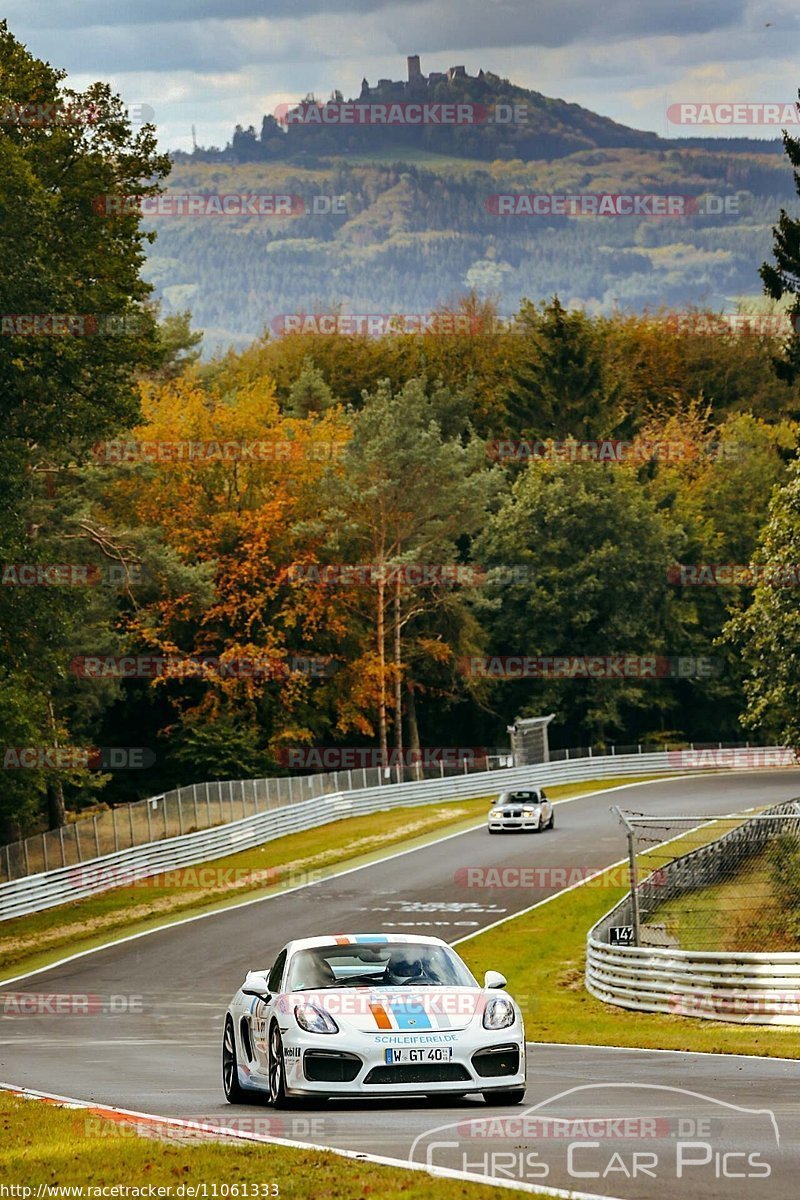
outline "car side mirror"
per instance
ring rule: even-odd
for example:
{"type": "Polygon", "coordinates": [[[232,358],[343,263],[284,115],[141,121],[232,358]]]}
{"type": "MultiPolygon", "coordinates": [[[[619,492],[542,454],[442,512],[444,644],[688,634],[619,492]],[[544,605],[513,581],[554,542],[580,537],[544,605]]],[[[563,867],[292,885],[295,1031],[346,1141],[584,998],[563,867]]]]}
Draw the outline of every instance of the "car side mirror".
{"type": "Polygon", "coordinates": [[[496,989],[505,988],[507,984],[507,977],[496,971],[490,970],[485,972],[484,983],[484,987],[488,989],[496,989]]]}
{"type": "Polygon", "coordinates": [[[247,996],[252,996],[266,1001],[271,998],[269,984],[267,978],[263,974],[255,973],[250,973],[246,978],[241,988],[242,993],[247,996]]]}

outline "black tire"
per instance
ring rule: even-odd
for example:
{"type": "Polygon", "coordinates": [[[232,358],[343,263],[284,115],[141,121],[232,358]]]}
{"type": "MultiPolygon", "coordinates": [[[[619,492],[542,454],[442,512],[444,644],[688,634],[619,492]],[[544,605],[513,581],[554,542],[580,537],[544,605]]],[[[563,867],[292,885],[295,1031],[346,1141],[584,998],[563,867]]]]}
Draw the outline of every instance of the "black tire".
{"type": "Polygon", "coordinates": [[[273,1022],[270,1030],[269,1051],[269,1066],[270,1100],[275,1109],[285,1109],[291,1107],[291,1102],[285,1092],[285,1068],[280,1030],[277,1022],[273,1022]]]}
{"type": "Polygon", "coordinates": [[[222,1047],[222,1065],[223,1087],[227,1101],[232,1104],[248,1103],[250,1098],[247,1092],[241,1087],[238,1077],[238,1069],[234,1028],[231,1017],[227,1014],[225,1022],[222,1047]]]}
{"type": "Polygon", "coordinates": [[[524,1102],[526,1087],[522,1087],[499,1091],[484,1092],[483,1096],[486,1103],[493,1106],[508,1105],[514,1105],[524,1102]]]}
{"type": "Polygon", "coordinates": [[[553,810],[551,813],[551,817],[547,827],[548,830],[554,830],[554,819],[555,815],[553,810]]]}

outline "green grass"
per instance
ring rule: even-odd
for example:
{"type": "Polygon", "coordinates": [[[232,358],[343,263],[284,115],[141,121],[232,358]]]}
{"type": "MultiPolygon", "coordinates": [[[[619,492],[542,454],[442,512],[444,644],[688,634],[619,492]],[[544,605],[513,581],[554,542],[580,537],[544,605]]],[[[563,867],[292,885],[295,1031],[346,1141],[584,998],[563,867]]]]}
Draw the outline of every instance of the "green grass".
{"type": "MultiPolygon", "coordinates": [[[[523,1008],[528,1040],[562,1043],[654,1048],[688,1051],[800,1058],[800,1030],[738,1025],[669,1015],[639,1013],[604,1003],[591,996],[584,985],[586,935],[592,926],[627,893],[627,883],[621,880],[622,873],[618,868],[486,932],[467,939],[457,949],[479,979],[486,969],[500,969],[508,978],[509,990],[523,1008]]],[[[688,834],[670,849],[675,856],[719,835],[719,830],[712,826],[688,834]]],[[[639,857],[640,866],[653,869],[664,863],[663,851],[639,857]]]]}
{"type": "MultiPolygon", "coordinates": [[[[338,871],[371,862],[389,852],[410,849],[442,836],[476,826],[486,818],[489,796],[471,800],[443,802],[412,808],[400,808],[342,820],[270,841],[260,846],[173,873],[121,887],[34,914],[0,923],[0,980],[50,964],[66,953],[75,953],[105,944],[118,936],[153,929],[181,917],[210,911],[326,877],[338,871]]],[[[555,786],[547,790],[555,799],[636,781],[623,778],[555,786]]]]}
{"type": "MultiPolygon", "coordinates": [[[[277,1184],[281,1200],[309,1200],[309,1196],[345,1200],[377,1196],[385,1200],[491,1200],[499,1194],[493,1185],[433,1178],[425,1172],[365,1163],[316,1149],[302,1150],[268,1144],[224,1144],[193,1140],[183,1145],[139,1136],[132,1125],[120,1127],[108,1120],[92,1118],[88,1111],[70,1110],[0,1092],[0,1177],[5,1184],[36,1188],[40,1185],[85,1187],[121,1184],[133,1187],[169,1187],[172,1198],[178,1196],[177,1186],[197,1187],[202,1184],[252,1185],[277,1184]]],[[[248,1195],[270,1195],[270,1190],[253,1189],[248,1195]]]]}
{"type": "Polygon", "coordinates": [[[668,933],[676,937],[682,949],[693,950],[713,949],[748,952],[765,950],[796,952],[799,947],[792,930],[786,928],[786,918],[775,898],[769,850],[751,857],[734,876],[717,884],[688,893],[659,906],[650,919],[665,924],[668,933]]]}

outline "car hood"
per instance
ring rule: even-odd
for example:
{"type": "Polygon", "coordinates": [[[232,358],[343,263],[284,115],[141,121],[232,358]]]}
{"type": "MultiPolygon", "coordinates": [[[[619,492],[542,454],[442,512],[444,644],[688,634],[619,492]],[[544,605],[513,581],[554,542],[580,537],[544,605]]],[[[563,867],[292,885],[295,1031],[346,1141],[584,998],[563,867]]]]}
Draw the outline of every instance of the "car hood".
{"type": "Polygon", "coordinates": [[[435,986],[414,989],[405,986],[394,988],[346,988],[292,993],[292,1003],[311,1002],[327,1011],[340,1026],[343,1022],[362,1032],[416,1032],[463,1029],[470,1024],[476,1013],[485,1007],[486,995],[482,988],[435,986]]]}

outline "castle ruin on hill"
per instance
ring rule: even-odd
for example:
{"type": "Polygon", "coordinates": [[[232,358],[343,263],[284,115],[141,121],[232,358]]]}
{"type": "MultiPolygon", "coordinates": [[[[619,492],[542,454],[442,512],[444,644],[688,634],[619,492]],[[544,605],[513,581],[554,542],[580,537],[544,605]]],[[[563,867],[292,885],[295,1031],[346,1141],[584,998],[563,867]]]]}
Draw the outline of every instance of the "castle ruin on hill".
{"type": "Polygon", "coordinates": [[[432,72],[427,76],[421,72],[420,55],[411,55],[407,57],[408,80],[395,81],[387,79],[379,79],[376,87],[370,87],[368,80],[363,78],[359,100],[376,99],[397,99],[422,97],[440,83],[444,82],[451,83],[455,80],[471,78],[484,79],[484,72],[481,68],[477,77],[468,76],[464,66],[458,65],[449,68],[447,72],[432,72]]]}

